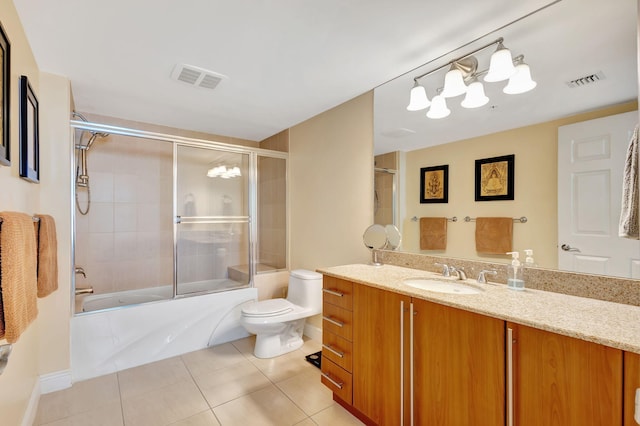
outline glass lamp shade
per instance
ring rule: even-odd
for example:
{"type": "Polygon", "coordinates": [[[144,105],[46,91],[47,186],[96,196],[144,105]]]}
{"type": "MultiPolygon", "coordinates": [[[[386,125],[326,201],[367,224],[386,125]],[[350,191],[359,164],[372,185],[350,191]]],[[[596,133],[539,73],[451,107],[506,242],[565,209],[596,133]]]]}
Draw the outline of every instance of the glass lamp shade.
{"type": "Polygon", "coordinates": [[[406,109],[409,111],[416,111],[424,109],[428,107],[431,103],[428,98],[424,87],[420,85],[416,82],[410,93],[410,100],[409,104],[406,109]]]}
{"type": "Polygon", "coordinates": [[[515,68],[513,64],[513,60],[509,49],[505,48],[502,43],[499,43],[496,51],[492,55],[490,60],[489,71],[484,77],[484,81],[489,82],[496,82],[509,79],[515,72],[515,68]]]}
{"type": "Polygon", "coordinates": [[[527,92],[535,88],[537,84],[536,82],[532,80],[529,66],[525,62],[520,62],[515,66],[516,72],[514,75],[510,77],[508,84],[504,87],[503,92],[507,94],[519,94],[527,92]]]}
{"type": "Polygon", "coordinates": [[[432,100],[431,106],[429,110],[426,115],[428,118],[437,119],[444,118],[448,116],[451,112],[447,107],[445,98],[441,95],[436,95],[432,100]]]}
{"type": "Polygon", "coordinates": [[[485,95],[484,88],[482,83],[475,78],[469,85],[466,95],[464,99],[461,103],[461,106],[465,108],[477,108],[485,105],[489,102],[489,98],[485,95]]]}
{"type": "Polygon", "coordinates": [[[464,82],[463,75],[462,71],[456,68],[453,64],[451,68],[445,75],[444,87],[441,95],[446,98],[458,96],[463,94],[467,92],[467,87],[464,82]]]}

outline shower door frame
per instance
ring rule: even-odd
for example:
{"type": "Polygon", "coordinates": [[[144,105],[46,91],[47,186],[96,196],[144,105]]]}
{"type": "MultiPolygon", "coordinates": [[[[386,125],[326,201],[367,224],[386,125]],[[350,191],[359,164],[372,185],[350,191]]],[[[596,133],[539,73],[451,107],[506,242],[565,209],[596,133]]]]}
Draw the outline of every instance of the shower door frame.
{"type": "MultiPolygon", "coordinates": [[[[107,133],[115,135],[133,137],[162,142],[172,143],[173,180],[172,187],[173,235],[173,298],[169,300],[214,293],[218,291],[206,291],[183,294],[178,294],[177,269],[177,228],[180,220],[177,214],[177,146],[184,146],[208,149],[214,149],[249,155],[249,167],[248,186],[249,191],[248,208],[249,217],[233,218],[249,222],[249,282],[247,287],[255,287],[256,264],[258,257],[257,249],[258,223],[257,217],[258,212],[257,199],[257,185],[258,179],[257,162],[258,156],[277,158],[285,160],[285,175],[289,176],[289,169],[288,152],[276,151],[181,136],[159,133],[97,123],[74,120],[70,120],[70,127],[74,130],[78,130],[107,133]]],[[[76,213],[74,201],[76,187],[75,176],[72,172],[70,182],[71,196],[71,217],[72,221],[71,232],[71,271],[75,268],[76,237],[75,233],[76,213]]],[[[290,264],[290,246],[289,242],[290,228],[289,214],[290,208],[288,195],[285,208],[286,234],[286,247],[285,251],[286,269],[290,264]]],[[[75,153],[75,132],[71,131],[70,154],[71,166],[74,170],[76,166],[75,153]]],[[[88,313],[76,313],[74,308],[75,302],[75,275],[72,273],[71,294],[71,305],[72,315],[82,315],[88,313]]],[[[289,182],[286,178],[286,193],[289,193],[289,182]]],[[[130,305],[126,305],[115,309],[123,308],[130,305]]]]}

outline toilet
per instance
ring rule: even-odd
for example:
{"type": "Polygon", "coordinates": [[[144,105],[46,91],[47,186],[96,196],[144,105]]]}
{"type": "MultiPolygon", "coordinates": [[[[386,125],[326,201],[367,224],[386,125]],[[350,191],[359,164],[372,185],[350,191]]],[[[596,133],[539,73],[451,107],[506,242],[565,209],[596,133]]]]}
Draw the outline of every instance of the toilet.
{"type": "Polygon", "coordinates": [[[312,271],[299,269],[290,271],[287,298],[270,299],[251,303],[242,308],[240,322],[247,331],[256,335],[254,354],[257,358],[272,358],[292,351],[301,347],[303,343],[302,337],[305,318],[322,313],[322,275],[312,271]]]}

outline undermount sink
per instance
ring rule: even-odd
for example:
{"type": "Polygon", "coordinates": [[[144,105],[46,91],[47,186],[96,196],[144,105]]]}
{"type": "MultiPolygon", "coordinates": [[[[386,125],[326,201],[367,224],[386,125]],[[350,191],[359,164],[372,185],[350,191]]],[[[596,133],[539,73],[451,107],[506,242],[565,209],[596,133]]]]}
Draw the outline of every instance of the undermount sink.
{"type": "Polygon", "coordinates": [[[402,281],[407,285],[412,287],[435,292],[453,294],[475,294],[482,293],[484,290],[478,287],[457,281],[448,281],[425,278],[412,278],[402,281]]]}

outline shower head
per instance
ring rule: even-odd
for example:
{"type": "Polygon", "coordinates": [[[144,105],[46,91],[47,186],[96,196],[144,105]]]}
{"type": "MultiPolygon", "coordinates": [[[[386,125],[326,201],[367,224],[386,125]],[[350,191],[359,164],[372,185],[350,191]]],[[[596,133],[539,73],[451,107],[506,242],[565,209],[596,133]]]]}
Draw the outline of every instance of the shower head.
{"type": "Polygon", "coordinates": [[[84,148],[87,152],[95,141],[96,138],[99,137],[103,138],[109,136],[109,134],[107,133],[93,132],[91,132],[91,136],[84,148]]]}

